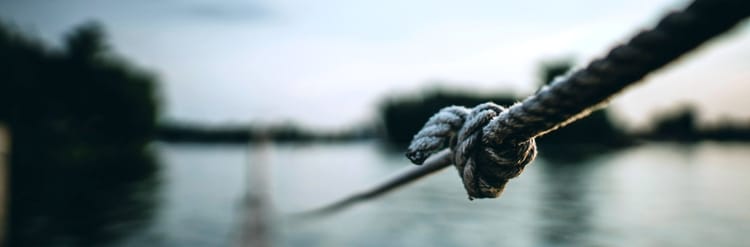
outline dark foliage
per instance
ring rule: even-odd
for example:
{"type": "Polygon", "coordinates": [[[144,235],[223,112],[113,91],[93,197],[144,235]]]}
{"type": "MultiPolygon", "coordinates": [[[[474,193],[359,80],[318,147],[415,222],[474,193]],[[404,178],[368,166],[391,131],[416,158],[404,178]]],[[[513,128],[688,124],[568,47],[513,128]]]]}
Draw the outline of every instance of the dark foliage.
{"type": "Polygon", "coordinates": [[[245,126],[207,126],[195,124],[177,123],[170,123],[159,126],[157,133],[157,138],[162,141],[173,142],[216,143],[244,143],[265,140],[271,140],[279,142],[298,142],[321,141],[349,141],[366,139],[374,137],[372,131],[368,128],[363,127],[334,132],[325,132],[309,130],[292,124],[285,124],[266,127],[253,126],[249,125],[245,126]]]}
{"type": "Polygon", "coordinates": [[[452,92],[445,90],[438,89],[427,93],[419,97],[408,97],[392,98],[381,104],[379,110],[382,123],[382,131],[387,140],[393,144],[402,145],[408,144],[412,138],[423,126],[428,119],[442,108],[453,105],[472,107],[485,102],[491,101],[501,105],[510,105],[516,102],[516,98],[511,96],[503,95],[498,95],[490,97],[486,97],[475,94],[463,92],[452,92]]]}
{"type": "MultiPolygon", "coordinates": [[[[519,99],[504,95],[487,96],[442,90],[436,90],[419,97],[403,97],[390,100],[381,105],[380,110],[385,135],[390,142],[403,145],[411,141],[412,136],[422,127],[426,120],[441,108],[452,105],[472,106],[489,101],[502,105],[508,106],[514,103],[519,99]]],[[[629,138],[613,125],[605,110],[599,110],[588,117],[538,139],[539,146],[554,146],[553,149],[559,149],[573,143],[577,150],[587,150],[596,151],[629,143],[629,138]]],[[[541,81],[545,83],[551,82],[554,78],[567,72],[571,67],[571,63],[567,61],[557,61],[544,64],[540,74],[541,81]]]]}
{"type": "Polygon", "coordinates": [[[694,110],[690,108],[685,108],[685,109],[662,115],[657,121],[653,132],[652,133],[652,137],[659,139],[677,140],[686,141],[697,140],[698,136],[698,132],[696,124],[696,116],[694,110]]]}
{"type": "Polygon", "coordinates": [[[750,140],[750,122],[740,123],[723,122],[713,126],[699,127],[698,123],[696,110],[692,107],[683,107],[677,110],[663,114],[657,119],[654,129],[648,133],[644,134],[643,138],[654,140],[685,141],[713,140],[720,141],[745,141],[750,140]]]}
{"type": "Polygon", "coordinates": [[[62,49],[51,49],[36,40],[24,36],[5,25],[0,25],[0,121],[7,123],[13,136],[10,173],[10,219],[9,246],[47,246],[52,243],[64,245],[99,245],[123,233],[122,229],[129,224],[137,224],[148,218],[151,203],[141,187],[150,184],[149,179],[157,168],[146,147],[154,135],[156,117],[155,80],[151,75],[134,69],[108,52],[102,28],[95,24],[86,24],[70,32],[62,49]]]}

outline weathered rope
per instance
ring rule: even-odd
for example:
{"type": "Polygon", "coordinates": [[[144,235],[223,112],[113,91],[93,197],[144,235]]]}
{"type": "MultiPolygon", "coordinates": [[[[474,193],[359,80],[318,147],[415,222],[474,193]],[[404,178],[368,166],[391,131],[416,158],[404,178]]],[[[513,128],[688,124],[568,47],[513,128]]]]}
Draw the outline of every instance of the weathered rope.
{"type": "Polygon", "coordinates": [[[387,180],[375,187],[350,195],[344,199],[312,211],[301,213],[296,215],[299,219],[312,218],[336,212],[341,209],[345,208],[356,203],[374,198],[428,175],[438,171],[448,166],[452,162],[450,159],[451,155],[449,150],[444,150],[429,158],[425,164],[417,169],[411,169],[387,180]]]}
{"type": "Polygon", "coordinates": [[[497,197],[507,180],[518,175],[526,164],[534,158],[535,151],[534,138],[566,125],[602,106],[612,96],[651,72],[660,68],[715,36],[726,31],[750,15],[750,0],[696,0],[684,10],[672,13],[663,18],[654,29],[641,32],[624,45],[615,46],[604,58],[593,61],[585,68],[560,78],[534,95],[506,109],[492,104],[483,104],[472,110],[460,107],[449,107],[442,110],[428,121],[423,130],[416,134],[407,154],[412,161],[418,164],[446,145],[450,146],[453,152],[444,151],[434,155],[419,168],[410,170],[363,192],[355,194],[322,208],[301,214],[307,216],[324,215],[361,201],[371,199],[455,163],[460,172],[470,198],[497,197]],[[467,169],[471,163],[473,176],[465,176],[463,170],[467,169]]]}
{"type": "Polygon", "coordinates": [[[416,135],[408,149],[407,156],[413,163],[420,164],[433,153],[449,145],[453,153],[453,162],[459,172],[470,199],[475,198],[491,198],[499,196],[508,180],[519,175],[526,165],[534,159],[536,152],[534,138],[564,126],[603,106],[612,96],[641,79],[647,74],[663,66],[715,36],[728,30],[750,14],[750,0],[696,0],[683,11],[673,12],[662,19],[654,29],[640,32],[626,44],[618,45],[603,58],[594,61],[584,68],[557,79],[549,86],[543,88],[535,95],[531,96],[507,109],[490,103],[481,104],[471,110],[455,106],[445,108],[432,117],[416,135]]]}
{"type": "Polygon", "coordinates": [[[461,176],[470,199],[476,198],[495,197],[501,193],[508,179],[518,176],[526,165],[536,157],[536,146],[533,139],[517,142],[503,142],[503,140],[490,140],[496,136],[484,134],[483,129],[507,109],[493,103],[483,103],[471,109],[458,106],[446,107],[430,118],[423,128],[413,139],[406,156],[415,163],[420,165],[431,153],[443,148],[449,142],[453,153],[452,160],[461,176]]]}

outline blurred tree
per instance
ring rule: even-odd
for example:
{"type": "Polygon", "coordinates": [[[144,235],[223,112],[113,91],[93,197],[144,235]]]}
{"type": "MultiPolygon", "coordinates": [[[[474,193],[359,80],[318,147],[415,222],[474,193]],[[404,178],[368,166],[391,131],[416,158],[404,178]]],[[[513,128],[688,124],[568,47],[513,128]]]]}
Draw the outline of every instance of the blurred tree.
{"type": "Polygon", "coordinates": [[[540,85],[545,86],[543,85],[548,85],[553,82],[556,77],[561,76],[571,70],[573,62],[569,59],[558,59],[556,60],[552,60],[544,62],[541,64],[539,73],[540,85]]]}
{"type": "Polygon", "coordinates": [[[70,58],[86,61],[90,61],[98,55],[105,52],[107,48],[105,44],[105,35],[102,27],[98,24],[93,22],[84,24],[76,28],[66,39],[66,52],[70,58]]]}
{"type": "MultiPolygon", "coordinates": [[[[682,108],[679,110],[666,114],[661,115],[656,121],[655,127],[651,135],[659,139],[676,140],[686,141],[689,140],[697,140],[701,135],[696,127],[697,117],[694,108],[688,106],[682,108]]],[[[726,130],[730,128],[724,127],[720,129],[726,130]]]]}
{"type": "Polygon", "coordinates": [[[0,23],[0,120],[8,124],[13,136],[11,159],[10,223],[9,246],[97,245],[110,241],[123,233],[124,226],[148,219],[150,203],[136,187],[143,188],[143,182],[151,178],[156,168],[147,146],[154,136],[157,107],[154,77],[133,67],[106,52],[106,37],[101,27],[94,23],[85,24],[68,35],[64,50],[48,48],[36,40],[27,37],[0,23]]]}
{"type": "Polygon", "coordinates": [[[472,93],[451,91],[440,89],[436,89],[425,93],[419,97],[407,97],[393,98],[382,103],[379,108],[382,125],[382,132],[386,139],[391,143],[399,145],[404,145],[409,143],[414,135],[420,130],[428,119],[442,108],[453,105],[458,105],[472,107],[485,102],[490,101],[507,106],[513,104],[517,99],[514,97],[506,95],[498,95],[490,97],[480,95],[472,93]]]}
{"type": "MultiPolygon", "coordinates": [[[[444,107],[452,105],[460,105],[470,107],[489,101],[508,107],[520,99],[501,94],[490,96],[473,93],[449,91],[441,89],[434,89],[418,97],[399,97],[390,99],[381,104],[379,109],[382,122],[381,133],[391,143],[400,146],[408,144],[412,138],[432,115],[444,107]]],[[[601,152],[616,149],[632,143],[631,138],[613,124],[605,109],[594,112],[589,116],[539,138],[537,142],[544,157],[554,159],[558,161],[572,161],[582,159],[601,152]]],[[[555,78],[568,72],[572,66],[572,61],[564,59],[542,63],[539,75],[542,86],[552,82],[555,78]]]]}

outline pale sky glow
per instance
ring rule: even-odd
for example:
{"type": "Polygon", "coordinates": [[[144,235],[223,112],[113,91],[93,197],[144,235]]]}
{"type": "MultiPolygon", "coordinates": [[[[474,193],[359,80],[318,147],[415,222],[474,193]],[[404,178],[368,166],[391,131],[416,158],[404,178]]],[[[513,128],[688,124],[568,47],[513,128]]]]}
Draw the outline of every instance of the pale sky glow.
{"type": "MultiPolygon", "coordinates": [[[[109,32],[114,49],[130,60],[157,73],[162,78],[166,118],[210,123],[243,122],[273,123],[288,120],[311,126],[330,128],[349,126],[372,119],[376,104],[389,95],[422,91],[438,82],[443,86],[490,91],[508,90],[524,96],[536,89],[536,70],[542,60],[573,56],[580,63],[585,63],[638,30],[647,27],[667,9],[682,6],[685,0],[554,1],[355,1],[333,0],[307,1],[112,1],[77,0],[73,1],[0,0],[0,18],[51,42],[59,42],[61,35],[86,20],[99,20],[109,32]]],[[[725,117],[738,120],[750,120],[750,111],[743,107],[750,102],[746,95],[750,90],[750,29],[746,22],[740,31],[659,74],[614,101],[615,113],[629,126],[643,125],[650,115],[688,103],[698,106],[702,118],[709,122],[725,117]]]]}

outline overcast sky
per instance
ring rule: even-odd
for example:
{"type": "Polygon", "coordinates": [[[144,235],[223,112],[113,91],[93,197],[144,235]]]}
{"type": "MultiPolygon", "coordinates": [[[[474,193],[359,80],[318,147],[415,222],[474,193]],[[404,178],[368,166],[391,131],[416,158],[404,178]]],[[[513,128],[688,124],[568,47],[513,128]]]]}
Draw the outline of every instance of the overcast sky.
{"type": "MultiPolygon", "coordinates": [[[[335,0],[297,1],[169,0],[155,1],[73,0],[59,1],[37,0],[0,0],[0,18],[55,45],[75,25],[92,19],[104,24],[116,52],[160,76],[166,119],[212,123],[243,122],[273,123],[288,120],[311,126],[330,128],[343,127],[371,120],[377,103],[387,96],[421,91],[438,83],[444,86],[493,92],[504,90],[524,95],[531,93],[537,86],[536,72],[541,61],[570,56],[581,65],[643,28],[649,26],[667,10],[682,6],[687,2],[678,0],[479,1],[393,0],[367,1],[335,0]]],[[[686,104],[698,106],[701,119],[708,123],[725,118],[749,122],[750,64],[750,26],[746,22],[738,32],[716,42],[631,89],[613,102],[616,117],[629,126],[643,125],[652,115],[686,104]]]]}

